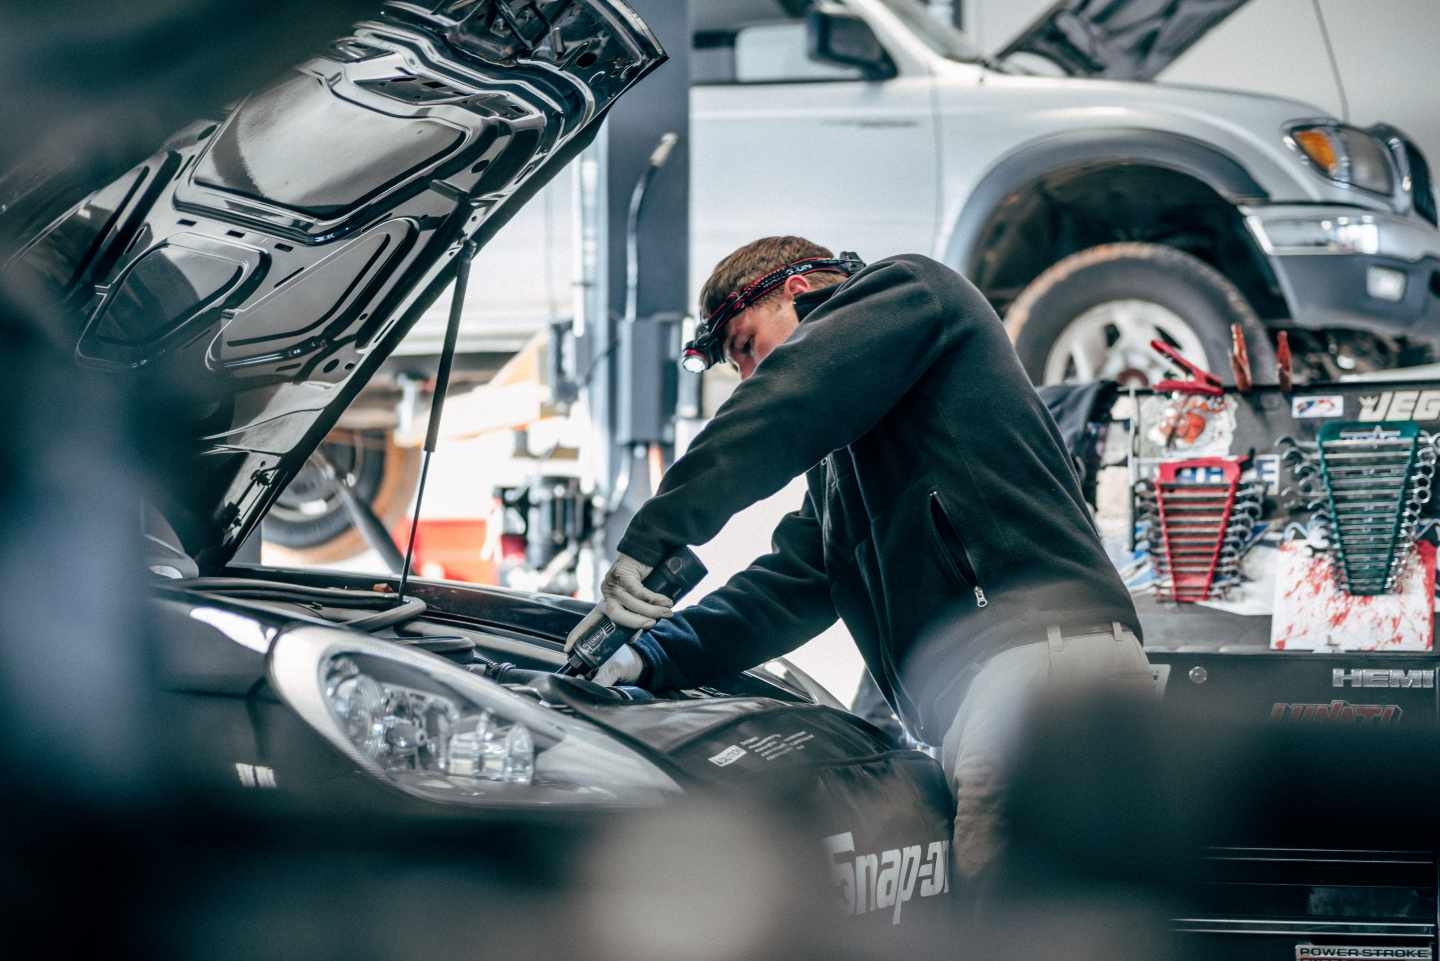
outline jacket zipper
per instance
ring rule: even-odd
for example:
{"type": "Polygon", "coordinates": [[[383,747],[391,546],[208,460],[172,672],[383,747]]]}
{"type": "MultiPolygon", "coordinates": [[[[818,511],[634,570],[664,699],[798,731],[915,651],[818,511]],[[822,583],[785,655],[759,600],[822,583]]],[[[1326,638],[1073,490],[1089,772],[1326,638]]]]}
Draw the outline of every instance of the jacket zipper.
{"type": "Polygon", "coordinates": [[[949,517],[940,498],[938,491],[932,490],[930,494],[931,517],[942,553],[949,559],[960,578],[974,593],[977,608],[988,607],[988,601],[964,544],[949,517]],[[959,551],[952,551],[945,541],[949,540],[959,551]]]}

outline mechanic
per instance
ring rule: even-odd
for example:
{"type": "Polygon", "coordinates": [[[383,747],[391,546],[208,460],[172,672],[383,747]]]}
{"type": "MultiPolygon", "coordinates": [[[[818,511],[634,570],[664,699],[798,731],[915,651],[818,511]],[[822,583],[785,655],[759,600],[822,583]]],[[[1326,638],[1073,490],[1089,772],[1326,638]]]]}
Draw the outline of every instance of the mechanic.
{"type": "Polygon", "coordinates": [[[912,736],[942,747],[942,761],[957,798],[954,855],[958,879],[977,879],[1002,851],[1004,768],[1027,701],[1058,686],[1105,679],[1146,691],[1152,684],[1131,597],[1105,553],[1057,428],[1022,368],[999,318],[981,294],[956,272],[922,255],[896,255],[867,266],[797,237],[770,237],[742,247],[720,262],[701,291],[704,322],[687,353],[713,363],[722,352],[743,380],[631,521],[601,587],[602,600],[570,636],[570,644],[603,613],[627,628],[646,629],[602,666],[601,682],[633,682],[657,690],[698,686],[788,652],[842,618],[877,684],[912,736]],[[710,541],[733,514],[779,490],[803,472],[809,487],[800,508],[779,521],[771,552],[681,613],[639,582],[671,550],[710,541]]]}

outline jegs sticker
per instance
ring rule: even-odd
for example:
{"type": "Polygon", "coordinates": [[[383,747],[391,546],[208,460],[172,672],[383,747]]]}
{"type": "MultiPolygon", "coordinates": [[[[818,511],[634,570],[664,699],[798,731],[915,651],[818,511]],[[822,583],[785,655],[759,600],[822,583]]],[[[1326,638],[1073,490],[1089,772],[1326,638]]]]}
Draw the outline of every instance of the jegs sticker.
{"type": "Polygon", "coordinates": [[[1404,390],[1384,391],[1371,396],[1360,396],[1359,421],[1387,421],[1402,420],[1431,421],[1440,420],[1440,389],[1404,390]]]}
{"type": "Polygon", "coordinates": [[[1344,416],[1344,395],[1317,395],[1292,398],[1292,418],[1299,419],[1336,418],[1344,416]]]}

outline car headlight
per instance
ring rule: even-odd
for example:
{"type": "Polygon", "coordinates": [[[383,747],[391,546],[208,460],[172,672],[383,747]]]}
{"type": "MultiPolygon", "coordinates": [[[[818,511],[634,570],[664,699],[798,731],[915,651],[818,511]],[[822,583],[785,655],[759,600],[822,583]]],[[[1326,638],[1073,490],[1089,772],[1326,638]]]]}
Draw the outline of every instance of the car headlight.
{"type": "Polygon", "coordinates": [[[270,654],[269,671],[272,685],[289,706],[364,770],[412,795],[436,802],[476,805],[652,804],[681,793],[677,784],[647,759],[594,726],[560,714],[429,654],[335,629],[307,625],[279,636],[270,654]]]}
{"type": "Polygon", "coordinates": [[[1388,196],[1394,193],[1394,167],[1388,148],[1378,139],[1363,130],[1338,124],[1293,125],[1288,131],[1289,139],[1300,152],[1322,174],[1333,181],[1388,196]]]}

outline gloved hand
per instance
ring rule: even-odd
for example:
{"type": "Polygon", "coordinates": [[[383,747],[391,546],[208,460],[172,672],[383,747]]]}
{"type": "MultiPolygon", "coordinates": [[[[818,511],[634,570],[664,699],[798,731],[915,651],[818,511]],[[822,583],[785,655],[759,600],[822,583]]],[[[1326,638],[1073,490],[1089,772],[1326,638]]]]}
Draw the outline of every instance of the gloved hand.
{"type": "Polygon", "coordinates": [[[579,638],[603,617],[608,616],[617,626],[628,631],[653,627],[658,618],[670,616],[673,612],[670,599],[643,586],[642,581],[653,568],[621,553],[603,579],[600,590],[602,598],[569,634],[564,648],[568,653],[579,638]]]}
{"type": "Polygon", "coordinates": [[[644,664],[635,648],[625,643],[611,657],[600,666],[594,679],[595,683],[605,687],[610,687],[620,684],[630,684],[638,681],[644,671],[644,664]]]}

